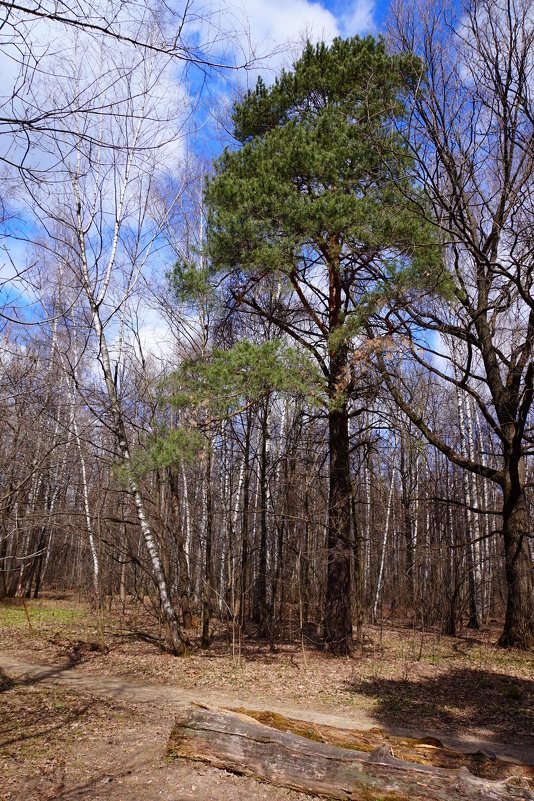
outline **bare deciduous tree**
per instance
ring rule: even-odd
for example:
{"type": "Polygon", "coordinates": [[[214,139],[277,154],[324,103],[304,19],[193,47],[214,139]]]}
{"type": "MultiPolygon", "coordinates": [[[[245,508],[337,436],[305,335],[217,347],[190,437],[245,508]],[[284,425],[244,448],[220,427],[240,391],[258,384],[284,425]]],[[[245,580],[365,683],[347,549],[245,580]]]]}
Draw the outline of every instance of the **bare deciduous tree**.
{"type": "MultiPolygon", "coordinates": [[[[413,405],[406,389],[382,359],[382,373],[399,406],[437,448],[457,465],[497,484],[502,491],[502,538],[506,564],[507,606],[501,645],[526,647],[534,635],[534,600],[527,539],[530,535],[525,494],[525,455],[532,438],[529,419],[534,390],[533,214],[534,210],[533,160],[534,156],[533,105],[534,32],[530,4],[521,0],[473,0],[459,8],[448,2],[406,4],[401,0],[392,11],[391,39],[397,49],[414,51],[422,57],[421,83],[414,88],[410,141],[432,216],[441,229],[445,242],[445,263],[454,283],[454,303],[431,303],[411,309],[411,321],[431,334],[424,347],[416,334],[409,354],[436,376],[453,384],[474,401],[499,446],[497,454],[480,459],[472,452],[461,453],[440,432],[430,426],[426,414],[413,405]],[[451,352],[439,335],[450,337],[462,345],[451,352]]],[[[403,319],[399,319],[400,329],[409,330],[403,319]]]]}

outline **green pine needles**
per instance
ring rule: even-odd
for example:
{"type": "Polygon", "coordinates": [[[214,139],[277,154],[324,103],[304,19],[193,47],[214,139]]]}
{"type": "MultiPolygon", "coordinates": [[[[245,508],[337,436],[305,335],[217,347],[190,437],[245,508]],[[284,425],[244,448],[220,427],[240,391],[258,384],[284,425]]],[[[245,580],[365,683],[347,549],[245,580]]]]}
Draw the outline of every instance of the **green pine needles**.
{"type": "Polygon", "coordinates": [[[256,405],[273,393],[281,393],[293,396],[305,396],[308,403],[318,405],[324,389],[324,380],[307,354],[289,346],[278,338],[257,344],[244,340],[227,350],[214,350],[208,360],[196,359],[184,363],[165,384],[165,390],[168,394],[168,401],[176,408],[197,412],[198,424],[202,425],[198,412],[204,410],[205,425],[233,416],[249,406],[256,405]]]}
{"type": "Polygon", "coordinates": [[[398,286],[429,284],[428,275],[435,276],[440,263],[440,250],[434,230],[423,222],[417,188],[411,172],[412,160],[402,134],[407,113],[404,102],[405,92],[419,74],[420,64],[412,55],[388,56],[383,42],[365,37],[307,46],[291,72],[284,72],[269,89],[261,80],[234,108],[234,134],[241,147],[235,151],[227,149],[217,162],[215,175],[207,189],[206,198],[209,210],[208,244],[212,262],[217,268],[261,276],[274,271],[307,284],[320,282],[317,270],[337,258],[341,281],[354,289],[345,312],[351,314],[360,304],[360,298],[376,288],[371,283],[389,285],[393,275],[398,286]]]}

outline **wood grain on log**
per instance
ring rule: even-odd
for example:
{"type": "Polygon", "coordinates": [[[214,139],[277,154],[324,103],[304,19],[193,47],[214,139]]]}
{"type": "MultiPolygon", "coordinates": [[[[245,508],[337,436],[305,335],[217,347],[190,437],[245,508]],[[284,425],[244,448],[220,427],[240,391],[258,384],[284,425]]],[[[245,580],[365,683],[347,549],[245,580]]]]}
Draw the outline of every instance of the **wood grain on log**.
{"type": "Polygon", "coordinates": [[[464,768],[457,771],[426,765],[419,765],[395,758],[386,746],[368,753],[335,746],[269,727],[246,715],[191,705],[177,717],[169,739],[168,752],[173,756],[202,761],[217,767],[254,777],[271,784],[343,801],[374,801],[378,798],[388,801],[534,801],[534,794],[525,779],[513,777],[504,781],[490,781],[472,775],[464,768]]]}
{"type": "Polygon", "coordinates": [[[388,746],[398,758],[410,762],[457,770],[464,766],[473,774],[491,780],[508,779],[512,775],[525,777],[534,787],[534,761],[530,764],[523,764],[508,757],[500,758],[489,749],[470,750],[466,748],[460,751],[447,746],[434,736],[412,737],[405,735],[393,735],[377,727],[364,730],[349,729],[285,717],[279,713],[263,710],[254,710],[242,708],[231,708],[227,711],[241,713],[270,727],[300,735],[312,740],[358,751],[370,752],[384,745],[388,746]]]}

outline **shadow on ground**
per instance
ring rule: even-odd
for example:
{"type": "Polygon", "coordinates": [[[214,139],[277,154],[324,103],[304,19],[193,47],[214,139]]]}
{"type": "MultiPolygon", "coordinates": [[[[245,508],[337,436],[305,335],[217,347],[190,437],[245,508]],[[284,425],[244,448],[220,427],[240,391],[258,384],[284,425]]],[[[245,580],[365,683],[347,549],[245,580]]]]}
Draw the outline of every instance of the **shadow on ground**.
{"type": "MultiPolygon", "coordinates": [[[[48,690],[37,694],[27,695],[18,699],[10,697],[4,702],[0,711],[0,753],[18,743],[43,740],[49,737],[53,733],[72,726],[75,722],[87,718],[90,714],[94,705],[93,701],[81,700],[70,697],[69,703],[65,703],[60,695],[54,696],[54,690],[48,690]]],[[[10,689],[21,691],[24,685],[32,684],[33,682],[16,683],[12,681],[10,689]]]]}
{"type": "Polygon", "coordinates": [[[470,732],[490,738],[513,741],[526,745],[530,742],[534,750],[534,681],[479,669],[454,668],[438,676],[414,679],[404,678],[396,679],[380,678],[364,679],[347,682],[344,689],[375,699],[373,715],[385,724],[415,727],[421,730],[446,730],[449,736],[460,736],[470,732]]]}

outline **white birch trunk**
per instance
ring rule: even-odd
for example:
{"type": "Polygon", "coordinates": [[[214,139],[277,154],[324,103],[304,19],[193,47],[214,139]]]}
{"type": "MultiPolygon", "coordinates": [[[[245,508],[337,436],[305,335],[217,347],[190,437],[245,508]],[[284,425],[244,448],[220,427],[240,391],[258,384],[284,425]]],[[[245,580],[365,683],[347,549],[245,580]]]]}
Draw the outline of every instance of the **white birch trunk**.
{"type": "Polygon", "coordinates": [[[184,498],[184,514],[185,526],[184,547],[188,568],[188,574],[190,577],[191,563],[191,543],[192,539],[191,534],[191,522],[189,498],[187,477],[184,465],[182,462],[181,468],[184,498]]]}
{"type": "Polygon", "coordinates": [[[364,574],[363,578],[364,592],[367,593],[370,586],[371,554],[371,513],[372,491],[371,468],[371,454],[369,453],[367,461],[365,465],[365,480],[366,502],[365,534],[364,551],[364,574]]]}
{"type": "Polygon", "coordinates": [[[392,506],[393,495],[395,483],[395,469],[393,467],[387,503],[385,524],[382,544],[380,565],[377,585],[373,608],[373,620],[376,621],[377,617],[377,611],[382,584],[385,565],[385,560],[386,550],[389,528],[392,506]]]}
{"type": "Polygon", "coordinates": [[[89,284],[86,282],[86,290],[91,308],[93,323],[100,347],[100,361],[104,376],[113,424],[114,433],[118,443],[119,451],[128,472],[128,489],[134,501],[141,532],[150,558],[153,573],[158,589],[162,607],[168,626],[174,650],[179,653],[183,653],[187,639],[180,625],[169,595],[166,579],[160,554],[146,517],[143,500],[138,483],[130,468],[131,458],[119,401],[116,390],[108,347],[97,305],[94,301],[89,284]]]}

